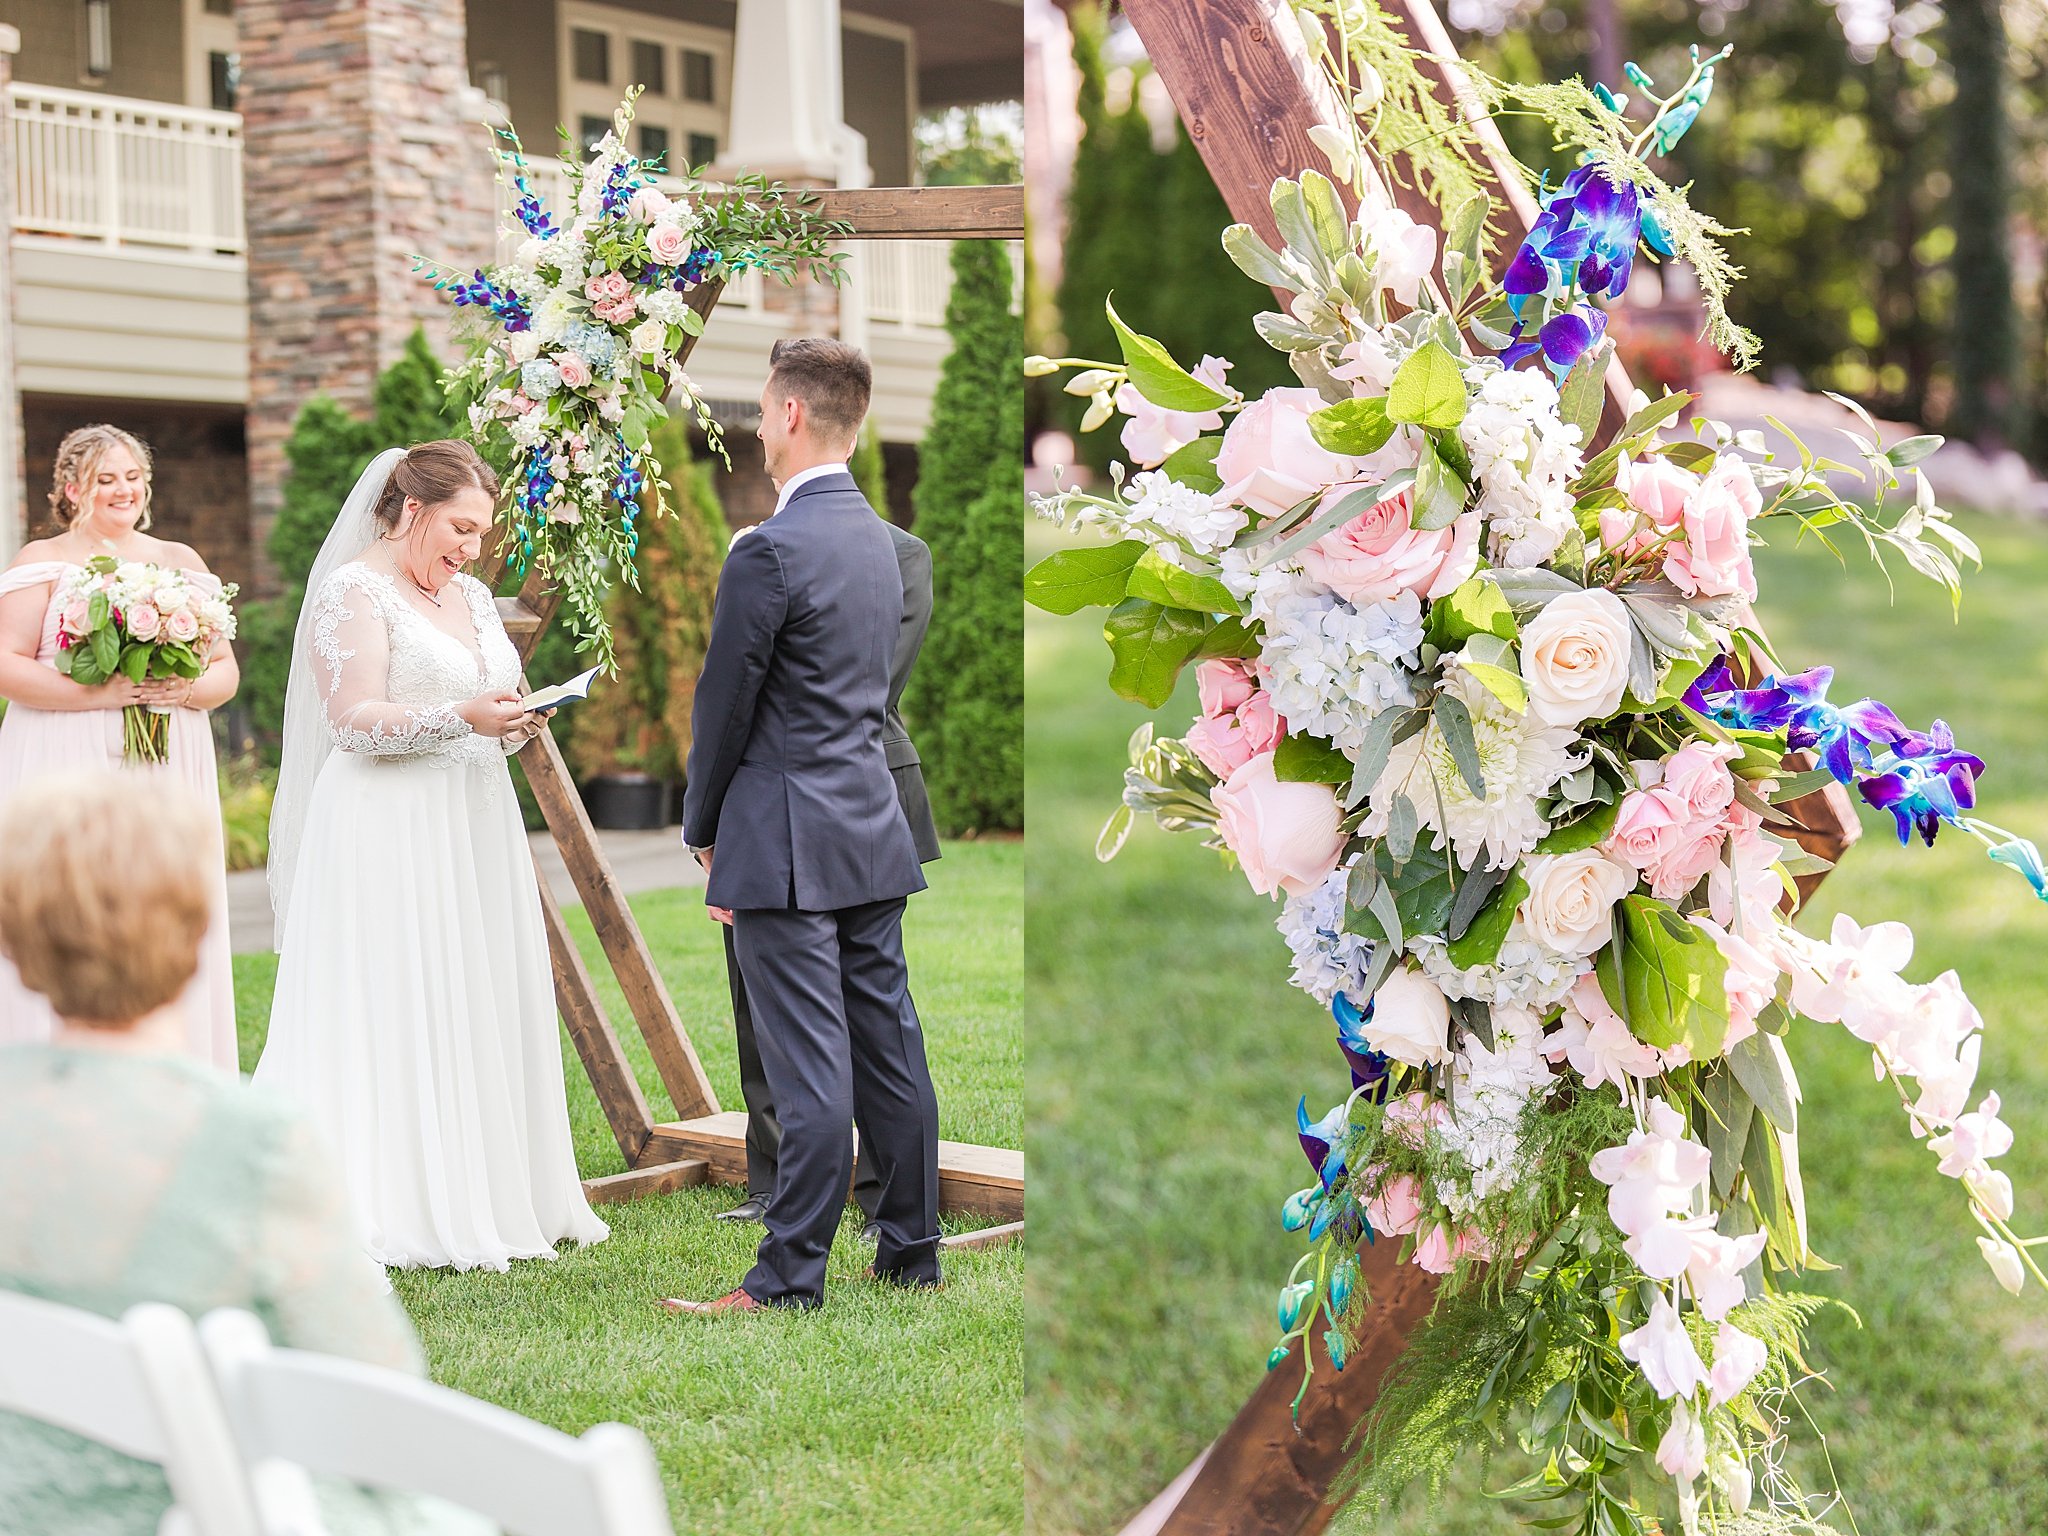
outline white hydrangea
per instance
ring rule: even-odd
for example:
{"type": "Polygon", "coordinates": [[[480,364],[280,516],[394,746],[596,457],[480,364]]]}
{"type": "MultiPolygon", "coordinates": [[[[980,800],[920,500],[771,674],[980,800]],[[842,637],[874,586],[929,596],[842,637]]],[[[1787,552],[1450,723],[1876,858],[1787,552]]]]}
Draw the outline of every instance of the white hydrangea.
{"type": "Polygon", "coordinates": [[[683,324],[682,316],[689,307],[687,295],[669,288],[661,288],[642,292],[636,300],[643,314],[666,325],[683,324]]]}
{"type": "Polygon", "coordinates": [[[577,301],[564,292],[557,290],[548,294],[535,308],[529,332],[520,334],[531,334],[539,345],[559,343],[579,318],[577,301]]]}
{"type": "Polygon", "coordinates": [[[1434,830],[1433,847],[1449,845],[1462,867],[1504,867],[1531,850],[1549,829],[1536,804],[1558,781],[1587,760],[1572,728],[1546,725],[1532,714],[1515,714],[1468,673],[1454,668],[1445,675],[1444,690],[1467,705],[1485,793],[1475,797],[1461,774],[1435,721],[1393,748],[1385,768],[1370,794],[1371,813],[1362,828],[1367,837],[1384,836],[1395,797],[1403,794],[1412,803],[1422,824],[1434,830]]]}
{"type": "Polygon", "coordinates": [[[1558,391],[1541,371],[1477,368],[1467,371],[1467,381],[1478,386],[1458,431],[1481,491],[1480,507],[1489,533],[1488,555],[1495,563],[1512,568],[1534,566],[1549,558],[1574,526],[1573,501],[1567,486],[1582,468],[1579,428],[1560,419],[1558,391]]]}
{"type": "Polygon", "coordinates": [[[1355,757],[1371,719],[1387,707],[1414,702],[1410,672],[1423,638],[1422,605],[1411,591],[1385,602],[1355,607],[1293,568],[1271,568],[1260,573],[1251,597],[1251,617],[1262,624],[1260,669],[1277,711],[1295,732],[1306,731],[1331,741],[1341,751],[1355,757]]]}
{"type": "Polygon", "coordinates": [[[1332,873],[1315,889],[1289,898],[1282,907],[1276,926],[1295,958],[1291,982],[1327,1008],[1340,991],[1363,1007],[1365,974],[1374,948],[1370,940],[1345,931],[1346,887],[1355,858],[1332,873]]]}
{"type": "Polygon", "coordinates": [[[1468,1178],[1437,1180],[1437,1192],[1455,1215],[1463,1216],[1481,1201],[1514,1188],[1524,1166],[1520,1143],[1520,1125],[1528,1105],[1548,1095],[1556,1079],[1540,1048],[1540,1027],[1533,1012],[1505,1005],[1492,1010],[1494,1045],[1490,1050],[1473,1036],[1466,1036],[1452,1064],[1451,1115],[1437,1130],[1442,1145],[1462,1158],[1468,1178]]]}
{"type": "Polygon", "coordinates": [[[1577,978],[1592,966],[1590,959],[1561,955],[1534,941],[1518,917],[1512,925],[1495,962],[1461,969],[1449,959],[1447,941],[1436,935],[1414,937],[1406,947],[1426,975],[1450,998],[1480,1000],[1499,1006],[1510,1006],[1542,1011],[1555,1005],[1568,994],[1577,978]]]}
{"type": "Polygon", "coordinates": [[[1133,517],[1145,520],[1166,533],[1185,540],[1194,550],[1206,555],[1228,548],[1248,522],[1248,512],[1176,481],[1160,470],[1137,473],[1122,491],[1133,517]]]}
{"type": "Polygon", "coordinates": [[[535,410],[512,418],[509,424],[509,434],[513,443],[522,448],[534,448],[547,436],[547,426],[541,411],[535,410]]]}

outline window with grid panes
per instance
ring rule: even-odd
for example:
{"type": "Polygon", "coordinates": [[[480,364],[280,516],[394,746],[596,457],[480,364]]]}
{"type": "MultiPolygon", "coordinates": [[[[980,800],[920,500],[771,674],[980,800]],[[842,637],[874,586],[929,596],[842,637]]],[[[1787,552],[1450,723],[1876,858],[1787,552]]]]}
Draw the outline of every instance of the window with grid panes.
{"type": "Polygon", "coordinates": [[[632,82],[643,86],[647,94],[655,96],[668,95],[666,83],[666,49],[659,43],[635,38],[631,46],[632,82]]]}
{"type": "Polygon", "coordinates": [[[576,80],[598,84],[608,84],[611,78],[610,63],[610,37],[607,33],[575,27],[571,32],[572,71],[576,80]]]}
{"type": "Polygon", "coordinates": [[[715,102],[715,60],[712,55],[698,50],[685,48],[682,52],[683,93],[686,100],[705,103],[715,102]]]}

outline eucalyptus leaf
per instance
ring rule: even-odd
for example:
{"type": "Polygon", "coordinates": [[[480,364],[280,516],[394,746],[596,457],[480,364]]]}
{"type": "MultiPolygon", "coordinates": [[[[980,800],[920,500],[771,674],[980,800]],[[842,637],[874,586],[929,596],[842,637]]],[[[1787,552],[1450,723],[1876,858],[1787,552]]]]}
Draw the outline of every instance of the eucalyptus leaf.
{"type": "Polygon", "coordinates": [[[1386,413],[1386,400],[1382,397],[1364,397],[1341,401],[1311,413],[1308,420],[1311,435],[1320,446],[1333,453],[1361,457],[1375,453],[1387,443],[1396,428],[1386,413]]]}
{"type": "Polygon", "coordinates": [[[1498,569],[1487,572],[1487,579],[1497,585],[1517,617],[1540,609],[1555,597],[1571,592],[1583,590],[1582,584],[1561,573],[1541,567],[1522,569],[1498,569]]]}
{"type": "Polygon", "coordinates": [[[1701,1126],[1704,1142],[1709,1150],[1711,1173],[1715,1189],[1722,1202],[1728,1200],[1741,1173],[1750,1123],[1757,1107],[1733,1074],[1723,1066],[1708,1070],[1698,1082],[1705,1108],[1701,1126]]]}
{"type": "Polygon", "coordinates": [[[1797,1129],[1796,1108],[1799,1098],[1799,1090],[1785,1049],[1778,1036],[1759,1030],[1728,1049],[1726,1060],[1730,1069],[1750,1097],[1778,1130],[1795,1134],[1797,1129]]]}
{"type": "Polygon", "coordinates": [[[1353,789],[1347,805],[1348,810],[1362,802],[1384,770],[1393,746],[1407,739],[1425,727],[1428,717],[1422,709],[1393,707],[1383,710],[1368,723],[1355,761],[1352,783],[1353,789]]]}
{"type": "Polygon", "coordinates": [[[1240,270],[1253,280],[1268,287],[1297,291],[1302,287],[1301,274],[1290,269],[1248,224],[1234,224],[1222,236],[1223,248],[1240,270]]]}
{"type": "Polygon", "coordinates": [[[1593,803],[1588,813],[1572,821],[1553,825],[1551,831],[1540,840],[1534,851],[1541,854],[1558,854],[1577,851],[1592,847],[1604,840],[1613,829],[1619,813],[1619,800],[1611,800],[1605,803],[1593,803]]]}
{"type": "Polygon", "coordinates": [[[1317,171],[1309,170],[1301,175],[1299,184],[1303,206],[1318,248],[1327,259],[1334,263],[1351,251],[1350,222],[1335,188],[1329,179],[1317,171]]]}
{"type": "Polygon", "coordinates": [[[1262,311],[1254,317],[1254,327],[1260,338],[1275,349],[1288,352],[1307,352],[1319,349],[1329,339],[1323,334],[1304,325],[1288,316],[1272,311],[1262,311]]]}
{"type": "Polygon", "coordinates": [[[1316,513],[1271,549],[1261,550],[1257,556],[1260,566],[1276,564],[1310,545],[1363,513],[1391,493],[1383,485],[1359,487],[1340,497],[1326,509],[1316,513]]]}
{"type": "Polygon", "coordinates": [[[1386,844],[1396,860],[1404,863],[1413,855],[1419,826],[1419,819],[1413,802],[1404,794],[1395,794],[1389,812],[1386,844]]]}
{"type": "Polygon", "coordinates": [[[1448,693],[1438,693],[1433,709],[1433,714],[1453,761],[1471,793],[1477,797],[1484,797],[1486,789],[1468,708],[1461,700],[1448,693]]]}
{"type": "Polygon", "coordinates": [[[1411,500],[1411,527],[1427,532],[1450,527],[1463,512],[1468,488],[1444,462],[1432,444],[1422,452],[1415,469],[1414,491],[1411,500]]]}
{"type": "Polygon", "coordinates": [[[1172,480],[1207,495],[1215,495],[1221,488],[1222,482],[1214,467],[1223,439],[1219,436],[1198,438],[1181,446],[1168,456],[1158,468],[1172,480]]]}
{"type": "MultiPolygon", "coordinates": [[[[1530,892],[1524,876],[1517,869],[1480,907],[1468,925],[1451,937],[1447,955],[1452,963],[1462,969],[1492,962],[1497,959],[1520,905],[1530,892]]],[[[1458,903],[1454,903],[1450,929],[1457,929],[1458,906],[1465,897],[1461,887],[1458,903]]],[[[1475,871],[1465,879],[1469,887],[1479,879],[1479,872],[1475,871]]]]}
{"type": "Polygon", "coordinates": [[[1350,781],[1353,765],[1341,752],[1325,740],[1305,734],[1285,736],[1276,746],[1273,766],[1276,779],[1282,782],[1299,782],[1341,785],[1350,781]]]}
{"type": "Polygon", "coordinates": [[[1601,346],[1588,350],[1572,368],[1559,392],[1559,415],[1561,420],[1580,429],[1580,444],[1590,444],[1596,434],[1602,411],[1606,389],[1607,360],[1612,350],[1611,346],[1601,346]]]}

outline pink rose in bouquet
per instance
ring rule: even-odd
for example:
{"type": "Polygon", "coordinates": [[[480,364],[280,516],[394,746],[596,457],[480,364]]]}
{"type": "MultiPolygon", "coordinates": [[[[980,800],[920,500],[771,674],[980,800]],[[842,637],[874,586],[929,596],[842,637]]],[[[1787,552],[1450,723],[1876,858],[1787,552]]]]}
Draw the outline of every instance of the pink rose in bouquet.
{"type": "Polygon", "coordinates": [[[1214,466],[1223,483],[1219,496],[1224,503],[1244,506],[1259,515],[1272,517],[1333,484],[1350,479],[1359,469],[1357,460],[1330,452],[1315,442],[1308,424],[1308,415],[1324,406],[1320,394],[1313,389],[1278,387],[1238,412],[1225,434],[1214,466]]]}
{"type": "Polygon", "coordinates": [[[1249,662],[1236,659],[1202,661],[1197,668],[1197,686],[1202,715],[1211,718],[1233,712],[1259,690],[1256,676],[1249,662]]]}
{"type": "Polygon", "coordinates": [[[676,266],[686,260],[693,248],[690,235],[676,225],[658,224],[650,229],[648,236],[649,253],[656,262],[665,266],[676,266]]]}
{"type": "Polygon", "coordinates": [[[128,635],[133,639],[146,642],[155,640],[165,627],[163,617],[158,608],[151,603],[139,602],[129,607],[123,616],[128,635]]]}
{"type": "Polygon", "coordinates": [[[1270,695],[1258,689],[1234,708],[1207,715],[1196,721],[1185,737],[1186,743],[1212,772],[1225,780],[1254,756],[1274,751],[1285,733],[1285,722],[1277,714],[1270,695]]]}
{"type": "Polygon", "coordinates": [[[588,387],[593,377],[589,364],[579,353],[569,352],[560,355],[557,360],[562,384],[566,387],[579,390],[588,387]]]}
{"type": "MultiPolygon", "coordinates": [[[[1443,596],[1469,578],[1476,568],[1480,517],[1464,513],[1446,528],[1424,531],[1410,527],[1412,495],[1405,487],[1397,495],[1379,501],[1302,552],[1302,565],[1307,574],[1353,604],[1379,603],[1412,591],[1426,603],[1443,596]]],[[[1318,511],[1359,487],[1348,484],[1331,487],[1318,511]]]]}
{"type": "MultiPolygon", "coordinates": [[[[1128,382],[1120,386],[1114,400],[1117,409],[1131,418],[1121,430],[1121,442],[1142,468],[1155,468],[1176,450],[1223,423],[1219,411],[1193,412],[1164,409],[1153,404],[1128,382]]],[[[1224,375],[1232,363],[1219,357],[1207,356],[1190,372],[1197,379],[1221,391],[1227,388],[1224,375]]]]}
{"type": "Polygon", "coordinates": [[[1664,574],[1688,596],[1740,596],[1754,600],[1757,590],[1748,536],[1749,521],[1761,509],[1761,496],[1745,461],[1730,455],[1720,459],[1687,501],[1682,520],[1683,536],[1665,548],[1664,574]]]}
{"type": "MultiPolygon", "coordinates": [[[[205,672],[215,646],[234,637],[233,586],[220,586],[205,576],[203,589],[185,572],[103,556],[91,560],[71,579],[62,603],[57,671],[90,688],[120,675],[138,683],[151,679],[196,679],[205,672]]],[[[168,754],[168,707],[134,705],[123,708],[124,755],[129,761],[163,762],[168,754]]]]}
{"type": "Polygon", "coordinates": [[[1280,891],[1298,895],[1320,884],[1336,866],[1344,845],[1341,809],[1333,789],[1323,784],[1281,782],[1275,776],[1272,752],[1252,756],[1210,793],[1219,814],[1218,831],[1227,846],[1236,854],[1253,889],[1265,896],[1280,891]]]}

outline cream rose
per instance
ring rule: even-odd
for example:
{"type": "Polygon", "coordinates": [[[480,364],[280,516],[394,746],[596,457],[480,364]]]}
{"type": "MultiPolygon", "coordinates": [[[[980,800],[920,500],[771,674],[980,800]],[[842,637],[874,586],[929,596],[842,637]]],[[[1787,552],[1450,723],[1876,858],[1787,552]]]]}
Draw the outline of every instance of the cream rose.
{"type": "Polygon", "coordinates": [[[1280,782],[1275,775],[1273,752],[1263,752],[1242,763],[1210,796],[1219,813],[1218,833],[1237,856],[1253,889],[1265,896],[1283,890],[1294,896],[1318,887],[1336,866],[1344,846],[1339,802],[1333,790],[1324,784],[1280,782]]]}
{"type": "Polygon", "coordinates": [[[1550,601],[1521,633],[1521,671],[1530,696],[1529,713],[1548,725],[1571,726],[1610,715],[1620,707],[1627,686],[1632,638],[1631,623],[1622,600],[1603,588],[1567,593],[1550,601]]]}
{"type": "Polygon", "coordinates": [[[1612,939],[1612,907],[1638,883],[1636,871],[1610,858],[1595,848],[1557,855],[1530,856],[1522,871],[1530,889],[1518,910],[1522,920],[1537,941],[1557,954],[1582,957],[1594,954],[1612,939]]]}
{"type": "Polygon", "coordinates": [[[1418,1067],[1447,1062],[1452,1058],[1448,1042],[1449,1018],[1448,1003],[1438,986],[1412,967],[1406,964],[1392,972],[1373,995],[1371,1013],[1364,1030],[1374,1049],[1396,1061],[1418,1067]]]}

